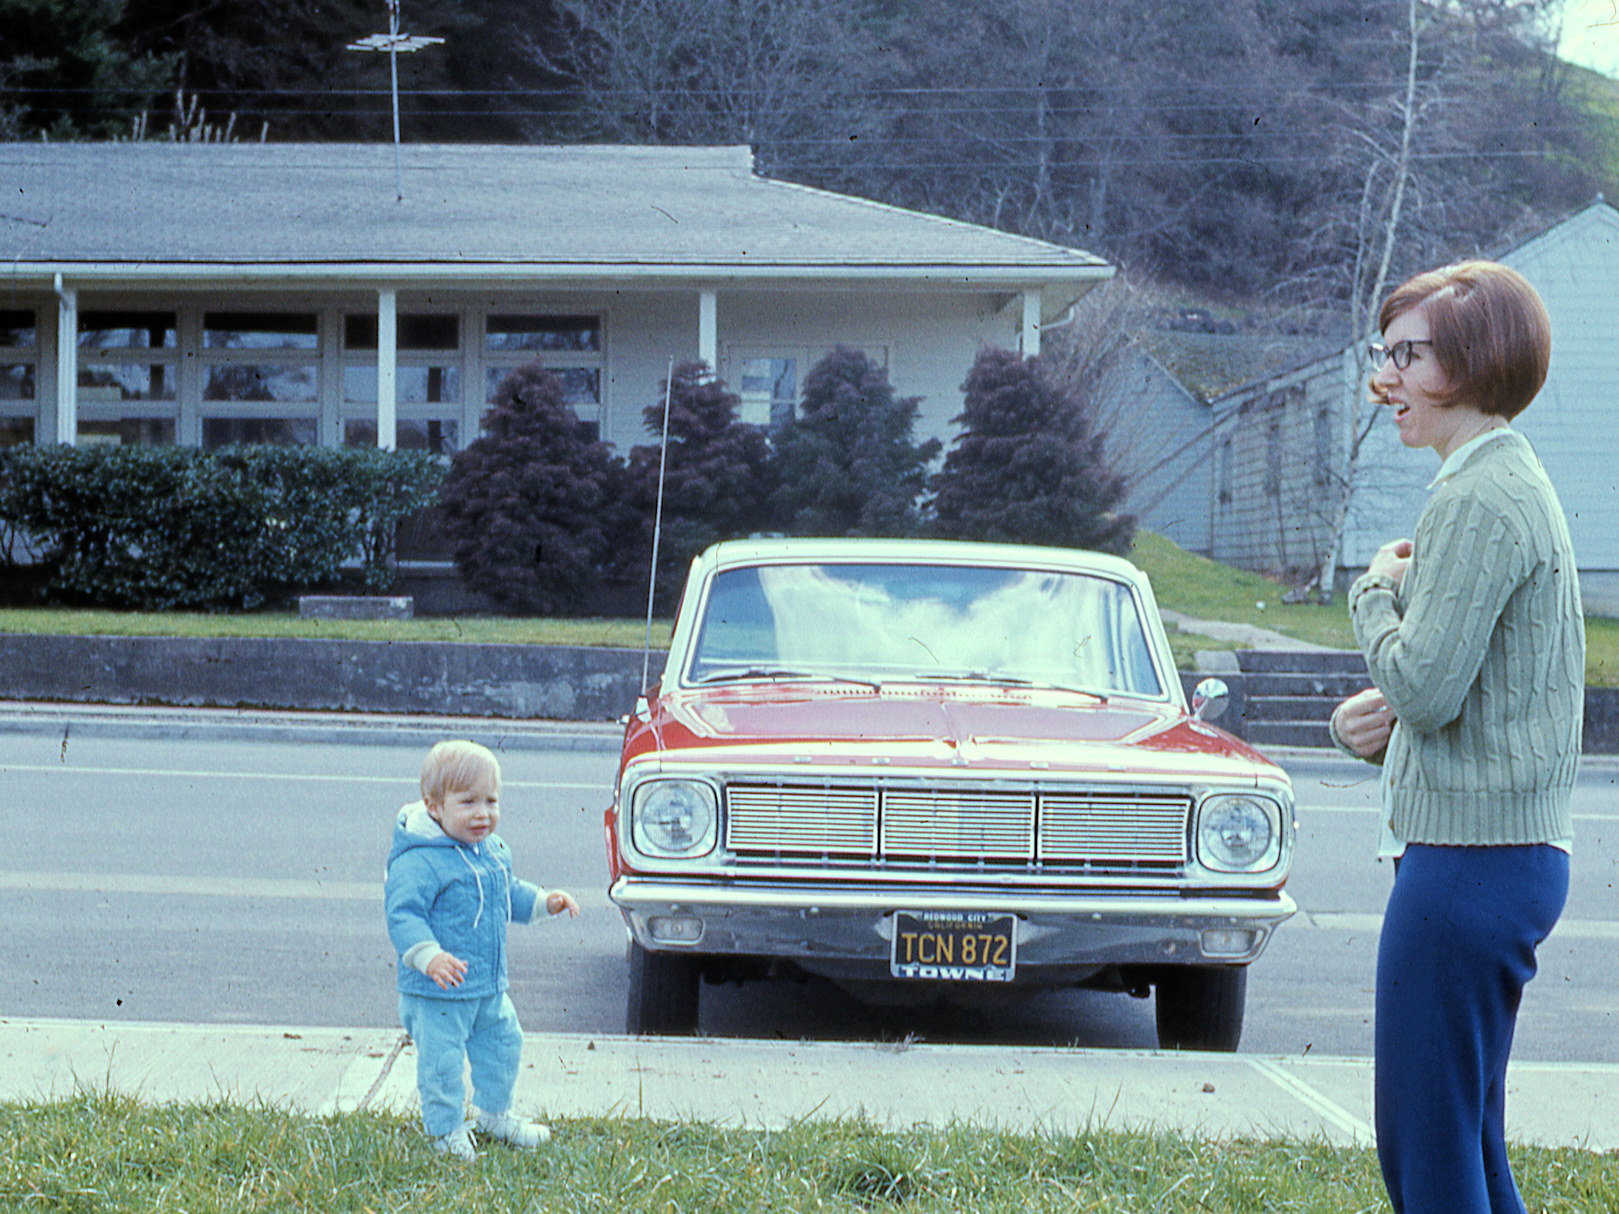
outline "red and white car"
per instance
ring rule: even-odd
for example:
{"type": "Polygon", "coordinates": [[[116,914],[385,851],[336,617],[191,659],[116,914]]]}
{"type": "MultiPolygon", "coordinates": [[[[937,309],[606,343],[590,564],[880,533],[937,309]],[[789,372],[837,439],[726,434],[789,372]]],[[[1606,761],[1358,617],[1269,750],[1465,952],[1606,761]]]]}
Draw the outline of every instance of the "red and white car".
{"type": "Polygon", "coordinates": [[[1224,706],[1226,689],[1214,679],[1199,685],[1189,712],[1147,577],[1124,559],[1077,550],[929,541],[775,539],[719,543],[693,562],[661,680],[628,720],[614,802],[605,816],[612,896],[630,931],[629,1031],[649,1034],[696,1031],[701,982],[809,973],[861,992],[932,1000],[969,984],[1018,990],[1080,986],[1154,995],[1162,1047],[1235,1050],[1242,1030],[1247,968],[1295,906],[1284,890],[1294,842],[1292,785],[1280,767],[1206,720],[1224,706]]]}

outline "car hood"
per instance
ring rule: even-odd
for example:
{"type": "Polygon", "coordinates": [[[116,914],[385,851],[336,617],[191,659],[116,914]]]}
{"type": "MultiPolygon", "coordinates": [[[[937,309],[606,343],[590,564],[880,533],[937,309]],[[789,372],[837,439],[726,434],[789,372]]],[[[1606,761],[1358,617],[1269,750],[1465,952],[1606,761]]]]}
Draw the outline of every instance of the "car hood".
{"type": "Polygon", "coordinates": [[[1168,778],[1281,776],[1278,768],[1240,740],[1165,703],[1116,696],[1106,700],[1073,692],[1021,688],[839,685],[780,686],[677,692],[658,699],[648,718],[631,721],[625,760],[659,757],[668,762],[728,767],[794,765],[974,769],[990,775],[1126,772],[1168,778]]]}

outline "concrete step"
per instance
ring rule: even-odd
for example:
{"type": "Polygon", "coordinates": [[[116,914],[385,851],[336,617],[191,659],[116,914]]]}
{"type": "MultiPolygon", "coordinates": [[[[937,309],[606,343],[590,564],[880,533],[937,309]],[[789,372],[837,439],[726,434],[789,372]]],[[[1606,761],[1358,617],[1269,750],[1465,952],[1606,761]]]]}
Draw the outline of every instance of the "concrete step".
{"type": "Polygon", "coordinates": [[[1251,723],[1303,722],[1318,723],[1326,721],[1344,697],[1331,695],[1323,696],[1284,696],[1254,695],[1251,688],[1244,702],[1245,719],[1251,723]]]}
{"type": "Polygon", "coordinates": [[[1365,674],[1367,668],[1363,655],[1356,651],[1329,651],[1243,650],[1236,653],[1240,669],[1245,673],[1252,674],[1272,673],[1365,674]]]}
{"type": "Polygon", "coordinates": [[[1249,697],[1331,697],[1340,700],[1371,685],[1367,673],[1296,673],[1268,672],[1244,675],[1244,686],[1249,697]]]}

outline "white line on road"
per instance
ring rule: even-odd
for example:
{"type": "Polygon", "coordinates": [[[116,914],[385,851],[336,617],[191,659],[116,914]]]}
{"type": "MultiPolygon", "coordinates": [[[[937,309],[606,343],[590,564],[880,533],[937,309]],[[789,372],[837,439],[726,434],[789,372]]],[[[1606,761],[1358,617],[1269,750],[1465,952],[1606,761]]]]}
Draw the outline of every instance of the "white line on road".
{"type": "MultiPolygon", "coordinates": [[[[184,875],[122,874],[57,872],[0,871],[0,890],[210,897],[382,902],[382,883],[293,879],[200,877],[184,875]]],[[[606,908],[609,904],[604,892],[589,890],[574,895],[583,908],[606,908]]]]}
{"type": "MultiPolygon", "coordinates": [[[[143,776],[200,779],[237,779],[279,781],[318,781],[361,784],[416,785],[416,779],[410,776],[379,776],[375,775],[213,770],[153,769],[118,767],[81,767],[56,764],[0,764],[0,773],[19,772],[42,774],[72,774],[114,776],[143,776]]],[[[609,791],[611,786],[606,782],[566,782],[503,780],[502,787],[508,788],[609,791]]]]}
{"type": "MultiPolygon", "coordinates": [[[[1374,913],[1301,911],[1298,921],[1309,927],[1328,930],[1343,930],[1370,933],[1380,932],[1384,916],[1374,913]]],[[[1619,922],[1572,919],[1563,919],[1558,922],[1552,938],[1608,941],[1619,940],[1619,922]]]]}
{"type": "MultiPolygon", "coordinates": [[[[1376,805],[1363,806],[1311,805],[1302,807],[1297,812],[1307,816],[1322,814],[1341,814],[1378,815],[1383,811],[1376,805]]],[[[1574,813],[1573,821],[1602,822],[1619,822],[1619,814],[1589,813],[1574,813]]]]}

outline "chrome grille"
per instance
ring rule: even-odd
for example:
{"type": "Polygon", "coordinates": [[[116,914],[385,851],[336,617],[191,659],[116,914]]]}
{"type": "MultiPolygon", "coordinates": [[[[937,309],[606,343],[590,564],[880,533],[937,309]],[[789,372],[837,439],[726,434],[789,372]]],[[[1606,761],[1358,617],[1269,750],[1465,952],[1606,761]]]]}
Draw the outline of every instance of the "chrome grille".
{"type": "Polygon", "coordinates": [[[1034,856],[1034,796],[1030,793],[1002,793],[976,790],[928,789],[924,790],[889,790],[884,794],[882,812],[882,851],[885,856],[909,859],[925,859],[937,857],[1027,861],[1034,856]]]}
{"type": "Polygon", "coordinates": [[[1077,795],[1046,795],[1041,798],[1039,858],[1043,861],[1127,862],[1177,864],[1185,860],[1187,821],[1190,807],[1189,798],[1155,794],[1119,795],[1092,793],[1077,795]]]}
{"type": "Polygon", "coordinates": [[[738,853],[777,852],[814,855],[875,856],[879,799],[875,788],[768,785],[732,785],[727,788],[727,847],[738,853]]]}
{"type": "Polygon", "coordinates": [[[890,785],[752,781],[726,787],[726,846],[742,863],[813,857],[842,862],[898,866],[970,862],[974,868],[1068,871],[1171,870],[1185,864],[1191,797],[1183,793],[1105,788],[1047,791],[1032,788],[934,785],[896,782],[890,785]]]}

